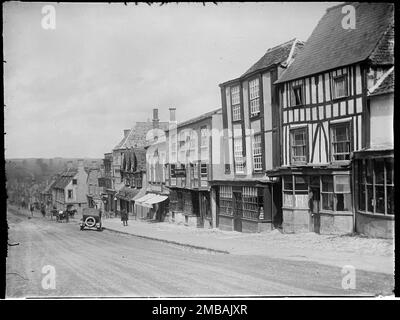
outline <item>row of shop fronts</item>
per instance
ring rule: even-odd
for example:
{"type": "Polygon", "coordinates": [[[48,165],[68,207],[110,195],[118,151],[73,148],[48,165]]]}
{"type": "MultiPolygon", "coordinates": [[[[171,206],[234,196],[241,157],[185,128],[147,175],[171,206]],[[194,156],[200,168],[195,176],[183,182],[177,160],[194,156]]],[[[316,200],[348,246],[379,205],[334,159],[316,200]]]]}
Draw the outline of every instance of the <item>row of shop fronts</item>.
{"type": "Polygon", "coordinates": [[[393,93],[394,87],[393,48],[393,7],[389,4],[357,4],[357,9],[368,30],[355,30],[345,33],[334,24],[341,21],[341,7],[337,6],[327,11],[306,43],[293,39],[270,49],[241,76],[220,84],[221,108],[177,124],[175,117],[175,109],[171,107],[168,127],[159,128],[158,111],[154,111],[153,129],[162,129],[140,150],[121,143],[113,152],[111,169],[114,177],[113,188],[107,190],[108,208],[117,212],[124,210],[136,218],[170,222],[203,228],[214,228],[243,232],[266,232],[278,228],[287,233],[310,232],[325,234],[349,234],[355,232],[383,238],[393,237],[394,215],[393,93]],[[337,46],[346,43],[346,52],[332,54],[325,41],[333,41],[337,46]],[[332,31],[329,39],[322,35],[332,31]],[[145,153],[145,164],[139,165],[145,153]],[[374,35],[365,40],[365,34],[374,35]],[[211,131],[219,133],[212,136],[211,131]]]}

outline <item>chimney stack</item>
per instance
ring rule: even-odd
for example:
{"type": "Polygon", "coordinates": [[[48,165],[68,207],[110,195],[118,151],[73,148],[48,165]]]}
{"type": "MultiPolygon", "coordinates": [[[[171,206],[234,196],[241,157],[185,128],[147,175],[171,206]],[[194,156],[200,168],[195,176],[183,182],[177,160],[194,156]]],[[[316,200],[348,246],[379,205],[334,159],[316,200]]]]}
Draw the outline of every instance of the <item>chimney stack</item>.
{"type": "Polygon", "coordinates": [[[170,112],[170,122],[175,122],[176,120],[176,108],[169,108],[170,112]]]}
{"type": "Polygon", "coordinates": [[[124,129],[124,138],[126,138],[129,134],[131,130],[129,129],[124,129]]]}
{"type": "Polygon", "coordinates": [[[154,108],[153,111],[153,128],[155,129],[159,127],[158,109],[156,108],[154,108]]]}

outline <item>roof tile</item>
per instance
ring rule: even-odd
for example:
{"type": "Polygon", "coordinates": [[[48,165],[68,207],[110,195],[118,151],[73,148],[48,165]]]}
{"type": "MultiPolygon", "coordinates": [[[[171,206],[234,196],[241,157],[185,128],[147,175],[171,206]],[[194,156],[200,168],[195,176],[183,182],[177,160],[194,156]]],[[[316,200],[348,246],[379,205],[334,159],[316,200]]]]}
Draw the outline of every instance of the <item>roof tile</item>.
{"type": "Polygon", "coordinates": [[[327,11],[313,31],[304,48],[289,67],[275,83],[283,82],[300,78],[332,69],[363,61],[372,55],[378,43],[387,30],[393,20],[393,4],[389,3],[345,3],[355,6],[356,21],[356,25],[355,29],[344,29],[342,26],[342,20],[344,16],[342,9],[343,5],[333,7],[327,10],[327,11]]]}

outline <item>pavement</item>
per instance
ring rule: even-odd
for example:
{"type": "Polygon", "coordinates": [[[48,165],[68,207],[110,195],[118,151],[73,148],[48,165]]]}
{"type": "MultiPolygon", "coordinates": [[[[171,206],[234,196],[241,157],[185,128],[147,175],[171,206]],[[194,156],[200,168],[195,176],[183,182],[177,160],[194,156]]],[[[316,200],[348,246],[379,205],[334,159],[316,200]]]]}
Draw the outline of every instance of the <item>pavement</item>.
{"type": "Polygon", "coordinates": [[[208,250],[235,255],[253,255],[300,261],[311,261],[333,266],[342,267],[349,265],[359,270],[378,272],[394,275],[394,240],[369,238],[358,235],[320,235],[315,233],[285,234],[276,229],[270,232],[262,233],[244,233],[232,231],[223,231],[219,229],[204,229],[174,224],[166,222],[151,222],[143,220],[128,220],[128,226],[123,226],[119,218],[103,219],[103,227],[111,231],[120,232],[134,236],[208,250]]]}
{"type": "Polygon", "coordinates": [[[342,268],[318,262],[290,259],[282,259],[268,256],[274,246],[283,247],[278,241],[272,243],[256,240],[261,235],[250,235],[210,230],[200,230],[163,223],[159,224],[129,221],[129,226],[124,228],[126,234],[116,231],[123,229],[121,222],[116,219],[104,219],[106,229],[102,231],[90,230],[81,231],[78,225],[79,219],[74,219],[67,223],[59,223],[43,217],[35,212],[34,217],[30,217],[28,212],[9,207],[7,213],[9,229],[9,243],[6,266],[6,298],[71,297],[184,297],[289,296],[364,296],[391,295],[394,283],[393,275],[384,273],[356,270],[355,288],[344,288],[342,268]],[[206,250],[200,250],[190,246],[189,243],[231,250],[229,254],[206,250]],[[257,248],[248,247],[247,241],[268,247],[261,255],[257,248]],[[140,234],[156,237],[163,241],[155,241],[136,236],[140,234]],[[172,239],[181,242],[179,245],[164,241],[172,239]],[[237,248],[239,242],[247,243],[237,248]],[[246,245],[248,252],[241,252],[246,245]]]}

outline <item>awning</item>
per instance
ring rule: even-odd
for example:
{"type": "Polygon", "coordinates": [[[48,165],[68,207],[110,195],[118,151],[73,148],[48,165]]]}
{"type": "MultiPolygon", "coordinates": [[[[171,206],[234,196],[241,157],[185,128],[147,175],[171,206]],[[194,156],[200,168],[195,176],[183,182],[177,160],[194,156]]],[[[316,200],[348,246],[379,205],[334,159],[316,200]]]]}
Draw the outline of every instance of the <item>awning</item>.
{"type": "Polygon", "coordinates": [[[149,193],[139,199],[136,200],[135,203],[141,206],[152,208],[153,204],[159,203],[167,199],[168,199],[168,197],[163,195],[159,195],[151,193],[149,193]]]}
{"type": "Polygon", "coordinates": [[[169,198],[166,196],[161,195],[157,195],[154,197],[150,198],[150,199],[145,201],[146,204],[150,204],[151,205],[162,202],[163,201],[169,198]]]}

